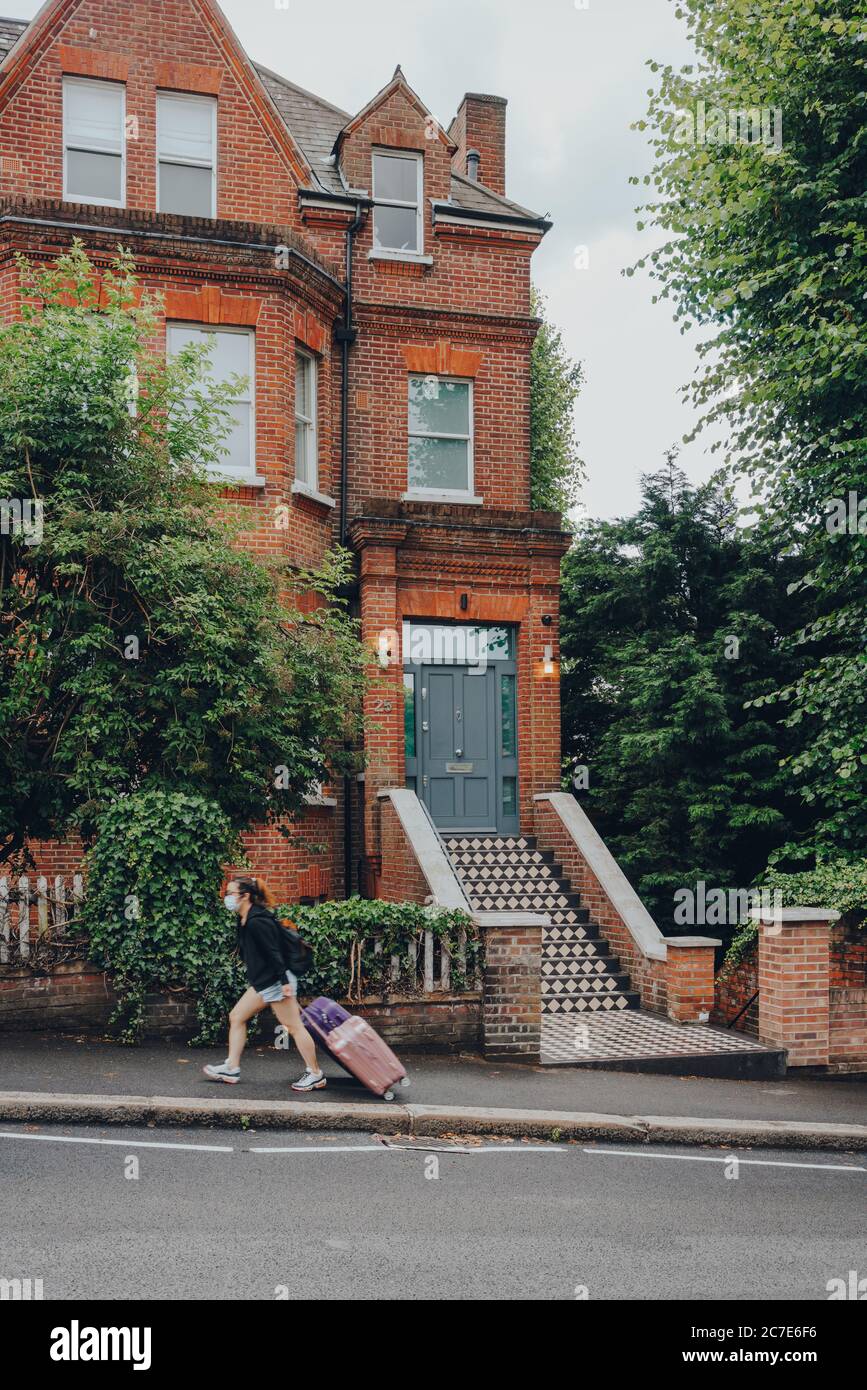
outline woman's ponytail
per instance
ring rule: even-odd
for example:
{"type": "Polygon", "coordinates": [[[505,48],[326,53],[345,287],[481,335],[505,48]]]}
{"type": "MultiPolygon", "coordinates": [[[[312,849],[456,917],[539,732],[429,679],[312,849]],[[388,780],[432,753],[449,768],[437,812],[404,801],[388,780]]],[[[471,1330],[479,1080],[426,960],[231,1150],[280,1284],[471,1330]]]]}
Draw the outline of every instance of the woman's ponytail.
{"type": "Polygon", "coordinates": [[[234,879],[242,893],[248,894],[253,904],[270,908],[274,905],[275,899],[264,880],[253,876],[241,876],[234,879]]]}

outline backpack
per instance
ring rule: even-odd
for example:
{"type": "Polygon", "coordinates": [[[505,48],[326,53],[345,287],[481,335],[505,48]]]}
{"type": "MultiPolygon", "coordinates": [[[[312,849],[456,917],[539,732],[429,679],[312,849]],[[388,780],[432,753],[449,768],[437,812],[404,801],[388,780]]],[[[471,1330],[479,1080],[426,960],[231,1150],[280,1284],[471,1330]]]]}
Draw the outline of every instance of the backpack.
{"type": "Polygon", "coordinates": [[[301,937],[294,922],[290,918],[276,919],[279,927],[280,944],[285,967],[298,978],[310,971],[314,963],[314,953],[310,944],[301,937]]]}

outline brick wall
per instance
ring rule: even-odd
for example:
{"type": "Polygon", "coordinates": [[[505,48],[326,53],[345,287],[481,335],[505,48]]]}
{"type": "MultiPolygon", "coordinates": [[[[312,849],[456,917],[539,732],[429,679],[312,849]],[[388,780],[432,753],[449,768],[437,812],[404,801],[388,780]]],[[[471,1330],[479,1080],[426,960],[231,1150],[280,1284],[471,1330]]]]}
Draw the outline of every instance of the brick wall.
{"type": "Polygon", "coordinates": [[[831,926],[829,939],[830,953],[830,981],[832,989],[849,987],[862,988],[867,987],[867,927],[854,925],[841,920],[831,926]]]}
{"type": "MultiPolygon", "coordinates": [[[[48,1031],[103,1036],[117,998],[106,975],[83,962],[59,967],[50,977],[33,977],[22,972],[0,978],[0,1032],[48,1031]]],[[[478,1048],[481,1038],[481,1002],[478,994],[467,993],[426,998],[392,998],[385,1002],[373,998],[361,1005],[344,1002],[349,1011],[367,1018],[389,1045],[397,1049],[454,1051],[478,1048]]],[[[197,1030],[193,1000],[179,992],[156,992],[146,996],[145,1037],[188,1040],[197,1030]]],[[[263,1019],[263,1036],[269,1038],[269,1018],[263,1019]]]]}
{"type": "Polygon", "coordinates": [[[830,989],[829,1046],[829,1062],[837,1067],[867,1072],[867,987],[845,987],[830,989]]]}
{"type": "Polygon", "coordinates": [[[392,802],[386,798],[377,802],[382,848],[381,869],[376,896],[387,901],[425,903],[430,896],[430,889],[418,863],[414,850],[408,839],[392,802]]]}
{"type": "MultiPolygon", "coordinates": [[[[728,1027],[732,1020],[756,993],[758,986],[758,951],[754,950],[735,966],[723,968],[716,976],[714,1005],[711,1022],[722,1027],[728,1027]]],[[[733,1031],[742,1032],[754,1037],[758,1037],[758,1000],[754,1000],[733,1027],[733,1031]]]]}

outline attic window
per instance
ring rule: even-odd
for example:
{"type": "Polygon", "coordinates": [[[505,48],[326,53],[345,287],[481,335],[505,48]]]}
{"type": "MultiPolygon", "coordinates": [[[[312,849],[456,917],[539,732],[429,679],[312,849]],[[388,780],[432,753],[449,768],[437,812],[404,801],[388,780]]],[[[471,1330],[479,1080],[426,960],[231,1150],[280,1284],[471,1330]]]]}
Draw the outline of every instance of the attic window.
{"type": "Polygon", "coordinates": [[[158,211],[203,218],[216,218],[215,148],[216,144],[216,101],[212,98],[165,92],[157,92],[158,211]]]}
{"type": "Polygon", "coordinates": [[[125,88],[119,84],[76,78],[63,78],[64,166],[63,179],[64,199],[96,205],[120,207],[124,205],[125,181],[124,127],[125,115],[125,88]]]}
{"type": "Polygon", "coordinates": [[[373,152],[373,250],[409,254],[419,254],[423,251],[422,202],[423,176],[423,158],[420,153],[373,152]]]}

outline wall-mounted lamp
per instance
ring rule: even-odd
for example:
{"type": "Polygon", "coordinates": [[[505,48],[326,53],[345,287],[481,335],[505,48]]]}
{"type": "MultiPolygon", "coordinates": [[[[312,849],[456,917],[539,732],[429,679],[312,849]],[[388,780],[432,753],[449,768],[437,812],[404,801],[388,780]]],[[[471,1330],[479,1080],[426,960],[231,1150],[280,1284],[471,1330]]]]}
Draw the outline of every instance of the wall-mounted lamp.
{"type": "Polygon", "coordinates": [[[461,611],[467,611],[468,607],[468,594],[463,592],[460,596],[459,605],[461,611]]]}
{"type": "Polygon", "coordinates": [[[554,675],[553,647],[550,643],[544,646],[543,657],[543,671],[545,675],[554,675]]]}

